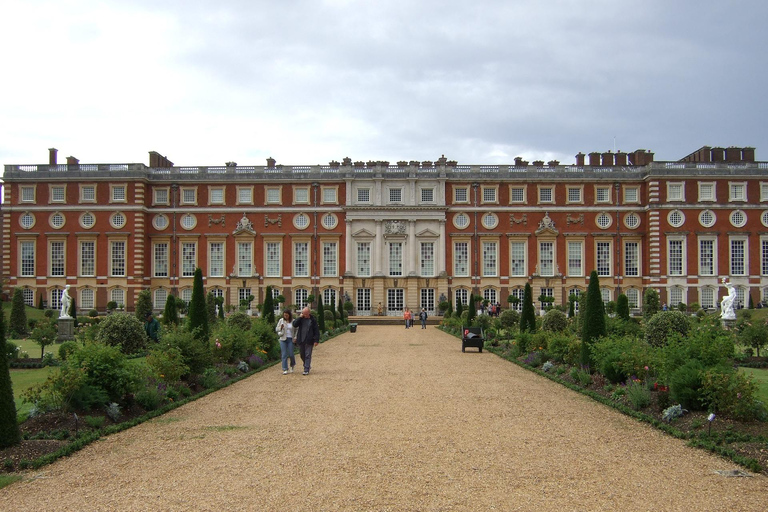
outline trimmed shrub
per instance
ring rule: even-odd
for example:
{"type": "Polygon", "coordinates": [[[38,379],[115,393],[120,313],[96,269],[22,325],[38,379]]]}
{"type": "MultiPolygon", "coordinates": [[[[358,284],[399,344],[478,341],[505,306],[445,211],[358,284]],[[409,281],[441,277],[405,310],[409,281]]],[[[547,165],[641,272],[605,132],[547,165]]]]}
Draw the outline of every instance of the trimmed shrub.
{"type": "Polygon", "coordinates": [[[681,404],[685,408],[691,410],[699,410],[703,409],[703,404],[701,398],[701,392],[703,385],[702,377],[704,368],[700,361],[694,359],[687,362],[669,375],[669,382],[670,394],[674,402],[681,404]]]}
{"type": "Polygon", "coordinates": [[[143,324],[148,314],[153,311],[153,305],[152,300],[151,293],[149,289],[145,289],[139,293],[135,307],[135,317],[143,324]]]}
{"type": "Polygon", "coordinates": [[[562,332],[567,328],[568,322],[565,313],[556,309],[551,309],[544,315],[542,325],[543,330],[554,332],[562,332]]]}
{"type": "Polygon", "coordinates": [[[182,376],[189,373],[189,367],[184,362],[182,352],[180,348],[173,346],[168,346],[161,348],[153,348],[147,356],[146,361],[150,369],[162,380],[167,383],[172,384],[179,381],[182,376]]]}
{"type": "Polygon", "coordinates": [[[630,310],[629,306],[628,297],[624,294],[620,294],[617,299],[616,306],[616,312],[618,317],[629,322],[630,318],[630,310]]]}
{"type": "Polygon", "coordinates": [[[661,311],[660,301],[658,292],[652,288],[648,288],[645,292],[643,298],[643,317],[646,322],[659,312],[661,311]]]}
{"type": "Polygon", "coordinates": [[[167,298],[163,314],[162,321],[166,326],[174,325],[178,326],[180,321],[178,311],[176,304],[176,297],[170,294],[167,298]]]}
{"type": "Polygon", "coordinates": [[[527,331],[530,332],[535,332],[536,328],[536,316],[534,306],[533,304],[532,291],[530,284],[526,283],[524,291],[523,306],[520,321],[520,331],[523,332],[527,331]]]}
{"type": "MultiPolygon", "coordinates": [[[[95,343],[88,343],[70,355],[66,363],[69,370],[82,371],[85,375],[85,383],[95,389],[103,389],[106,393],[110,400],[118,402],[129,392],[134,389],[138,374],[129,364],[125,355],[118,347],[95,343]]],[[[124,315],[134,320],[130,315],[124,315]]]]}
{"type": "Polygon", "coordinates": [[[9,447],[20,443],[21,439],[20,431],[17,421],[17,414],[11,382],[8,355],[8,348],[6,344],[4,312],[2,310],[2,303],[0,300],[0,448],[9,447]]]}
{"type": "Polygon", "coordinates": [[[684,336],[688,333],[690,326],[688,317],[679,311],[663,311],[654,315],[647,321],[645,329],[645,341],[651,345],[657,347],[661,347],[667,344],[668,338],[673,332],[684,336]]]}
{"type": "Polygon", "coordinates": [[[580,357],[581,340],[575,336],[564,332],[554,334],[549,338],[547,350],[555,361],[573,365],[578,364],[580,357]]]}
{"type": "Polygon", "coordinates": [[[591,344],[599,338],[607,334],[605,319],[605,312],[599,285],[599,279],[596,271],[594,269],[591,273],[583,311],[581,312],[582,320],[582,338],[581,361],[581,365],[590,365],[591,361],[591,352],[590,348],[591,344]]]}
{"type": "Polygon", "coordinates": [[[657,367],[657,357],[651,347],[646,342],[626,337],[606,337],[599,340],[593,344],[591,348],[593,360],[597,369],[612,383],[616,384],[625,381],[631,376],[643,378],[648,374],[646,367],[653,368],[657,367]]]}
{"type": "Polygon", "coordinates": [[[63,362],[67,360],[72,353],[79,349],[79,344],[75,341],[64,341],[59,347],[58,354],[59,360],[63,362]]]}
{"type": "Polygon", "coordinates": [[[212,362],[212,356],[207,343],[201,340],[191,332],[181,327],[179,328],[171,328],[163,336],[163,343],[169,346],[178,348],[181,351],[183,363],[188,367],[189,373],[184,376],[201,374],[212,362]]]}
{"type": "Polygon", "coordinates": [[[238,311],[233,313],[228,317],[227,322],[228,325],[235,328],[247,331],[252,329],[253,323],[252,319],[246,313],[241,311],[238,311]]]}
{"type": "Polygon", "coordinates": [[[143,324],[136,316],[124,313],[114,313],[104,318],[100,323],[98,332],[96,335],[96,341],[110,346],[119,347],[124,354],[134,354],[143,350],[146,346],[147,339],[143,324]]]}
{"type": "Polygon", "coordinates": [[[206,303],[205,292],[203,282],[202,270],[198,267],[195,271],[194,275],[192,297],[189,306],[189,314],[188,319],[190,332],[192,332],[196,338],[207,342],[209,335],[208,315],[206,309],[206,303]]]}
{"type": "Polygon", "coordinates": [[[9,320],[9,332],[12,338],[20,338],[28,333],[27,326],[27,318],[23,296],[23,292],[21,288],[15,288],[12,301],[12,307],[9,320]]]}

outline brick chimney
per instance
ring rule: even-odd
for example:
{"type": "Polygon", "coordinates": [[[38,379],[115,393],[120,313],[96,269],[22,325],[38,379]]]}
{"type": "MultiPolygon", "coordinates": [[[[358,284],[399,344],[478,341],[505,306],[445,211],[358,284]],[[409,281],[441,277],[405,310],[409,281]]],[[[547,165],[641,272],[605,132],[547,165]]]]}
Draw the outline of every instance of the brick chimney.
{"type": "Polygon", "coordinates": [[[49,166],[57,166],[57,154],[58,150],[55,148],[49,148],[49,166]]]}
{"type": "Polygon", "coordinates": [[[602,166],[606,167],[613,166],[614,166],[614,155],[611,151],[607,151],[609,152],[602,153],[602,166]]]}
{"type": "Polygon", "coordinates": [[[723,162],[725,159],[725,149],[720,147],[716,147],[711,149],[712,157],[712,162],[723,162]]]}
{"type": "Polygon", "coordinates": [[[77,168],[79,165],[79,159],[76,158],[72,156],[68,156],[67,159],[67,164],[68,168],[77,168]]]}
{"type": "Polygon", "coordinates": [[[742,149],[742,160],[746,162],[755,162],[755,148],[753,147],[746,147],[742,149]]]}
{"type": "Polygon", "coordinates": [[[581,152],[579,152],[576,156],[575,154],[576,162],[576,166],[584,166],[585,161],[585,157],[586,155],[581,152]]]}
{"type": "Polygon", "coordinates": [[[619,150],[615,155],[615,165],[618,166],[626,166],[627,164],[627,155],[626,153],[619,150]]]}
{"type": "Polygon", "coordinates": [[[741,148],[735,147],[728,147],[726,150],[726,162],[737,162],[741,161],[741,148]]]}
{"type": "Polygon", "coordinates": [[[592,166],[600,166],[600,158],[601,156],[599,152],[590,152],[588,156],[589,156],[589,165],[592,166]]]}
{"type": "Polygon", "coordinates": [[[275,169],[276,160],[271,157],[267,158],[267,168],[273,169],[274,167],[275,169]]]}
{"type": "Polygon", "coordinates": [[[149,151],[149,167],[154,168],[169,168],[173,167],[173,163],[166,157],[162,155],[155,151],[149,151]]]}

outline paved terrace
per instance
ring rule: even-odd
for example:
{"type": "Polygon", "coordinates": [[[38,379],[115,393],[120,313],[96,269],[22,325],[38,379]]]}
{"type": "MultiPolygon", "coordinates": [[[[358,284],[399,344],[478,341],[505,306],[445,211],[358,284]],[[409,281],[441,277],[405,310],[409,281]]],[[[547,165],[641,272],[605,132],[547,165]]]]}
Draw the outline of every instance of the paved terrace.
{"type": "Polygon", "coordinates": [[[312,373],[306,378],[299,373],[283,376],[277,365],[156,419],[93,444],[70,457],[27,475],[26,480],[0,490],[0,511],[207,510],[421,510],[533,510],[539,511],[608,510],[765,511],[768,503],[768,477],[724,478],[714,471],[738,469],[733,463],[696,449],[565,388],[488,353],[461,353],[460,341],[432,327],[428,329],[361,325],[356,333],[345,334],[317,347],[312,373]]]}

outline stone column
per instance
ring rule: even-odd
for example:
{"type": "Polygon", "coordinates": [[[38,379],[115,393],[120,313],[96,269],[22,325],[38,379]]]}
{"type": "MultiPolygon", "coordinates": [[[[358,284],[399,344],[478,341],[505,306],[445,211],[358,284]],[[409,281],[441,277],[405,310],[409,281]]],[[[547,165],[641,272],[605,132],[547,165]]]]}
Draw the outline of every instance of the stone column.
{"type": "Polygon", "coordinates": [[[352,264],[352,257],[353,253],[356,253],[356,247],[353,247],[353,241],[351,232],[352,228],[352,222],[348,217],[345,221],[345,270],[344,274],[353,275],[357,274],[356,264],[354,270],[352,264]]]}
{"type": "Polygon", "coordinates": [[[373,248],[374,270],[374,276],[380,276],[384,275],[382,269],[382,254],[385,249],[383,234],[382,219],[378,219],[375,221],[376,225],[376,236],[373,248]]]}
{"type": "Polygon", "coordinates": [[[439,237],[437,251],[437,274],[438,276],[446,274],[446,244],[445,246],[446,229],[445,225],[446,221],[445,219],[439,219],[439,237]]]}
{"type": "Polygon", "coordinates": [[[419,262],[417,248],[417,242],[415,234],[415,230],[416,220],[409,220],[408,240],[409,248],[409,255],[408,262],[411,268],[406,272],[404,271],[404,275],[409,275],[414,276],[418,275],[419,267],[419,262]]]}

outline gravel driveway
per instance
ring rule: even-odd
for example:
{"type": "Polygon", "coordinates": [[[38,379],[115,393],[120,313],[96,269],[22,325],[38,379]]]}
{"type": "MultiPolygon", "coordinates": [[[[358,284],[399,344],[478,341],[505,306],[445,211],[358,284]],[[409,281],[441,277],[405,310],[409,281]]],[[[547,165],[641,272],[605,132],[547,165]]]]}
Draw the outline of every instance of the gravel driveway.
{"type": "Polygon", "coordinates": [[[768,507],[768,477],[724,478],[714,471],[738,469],[733,463],[696,449],[580,395],[488,353],[461,352],[460,341],[432,327],[427,329],[360,325],[356,333],[345,334],[315,348],[312,373],[283,376],[278,365],[163,416],[93,444],[70,457],[26,475],[26,480],[0,490],[0,511],[277,510],[533,510],[540,511],[607,510],[765,511],[768,507]]]}

